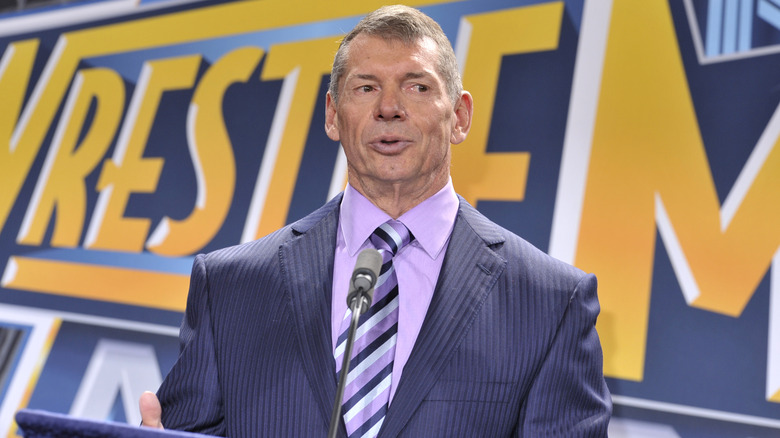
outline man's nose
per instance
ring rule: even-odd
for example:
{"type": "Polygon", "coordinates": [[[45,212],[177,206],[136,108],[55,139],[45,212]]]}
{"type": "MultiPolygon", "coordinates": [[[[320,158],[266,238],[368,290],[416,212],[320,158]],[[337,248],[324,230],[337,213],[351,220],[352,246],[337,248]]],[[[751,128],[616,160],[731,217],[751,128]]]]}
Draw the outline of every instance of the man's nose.
{"type": "Polygon", "coordinates": [[[375,118],[378,120],[388,121],[395,120],[402,120],[406,118],[405,109],[400,95],[400,91],[394,90],[383,90],[380,94],[378,99],[377,106],[375,110],[375,118]]]}

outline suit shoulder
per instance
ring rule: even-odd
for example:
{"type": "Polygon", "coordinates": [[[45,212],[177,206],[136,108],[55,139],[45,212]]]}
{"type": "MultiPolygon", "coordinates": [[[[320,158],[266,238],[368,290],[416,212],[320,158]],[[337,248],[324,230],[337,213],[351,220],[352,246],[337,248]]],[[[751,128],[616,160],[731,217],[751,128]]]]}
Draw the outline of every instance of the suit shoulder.
{"type": "Polygon", "coordinates": [[[527,278],[534,278],[540,282],[549,282],[564,283],[569,287],[573,287],[588,274],[569,264],[551,256],[517,234],[497,224],[482,214],[462,199],[460,214],[465,221],[496,253],[507,261],[507,267],[511,275],[517,275],[527,278]]]}
{"type": "Polygon", "coordinates": [[[337,224],[338,212],[341,197],[340,194],[318,209],[304,217],[265,236],[255,240],[223,248],[198,256],[206,263],[213,267],[217,267],[226,265],[231,266],[246,264],[261,264],[276,261],[281,246],[297,238],[312,229],[319,226],[331,228],[337,224]]]}
{"type": "Polygon", "coordinates": [[[207,264],[213,267],[217,267],[223,265],[231,265],[245,263],[250,261],[257,262],[263,258],[272,257],[278,252],[278,248],[285,242],[295,237],[291,230],[291,225],[288,225],[270,234],[256,240],[251,241],[218,249],[198,256],[207,264]]]}

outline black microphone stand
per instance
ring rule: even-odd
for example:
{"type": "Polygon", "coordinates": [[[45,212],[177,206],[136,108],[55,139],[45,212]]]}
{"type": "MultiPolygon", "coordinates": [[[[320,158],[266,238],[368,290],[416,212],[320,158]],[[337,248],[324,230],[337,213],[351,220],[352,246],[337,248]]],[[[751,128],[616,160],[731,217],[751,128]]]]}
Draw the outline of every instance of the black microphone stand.
{"type": "Polygon", "coordinates": [[[347,375],[349,374],[349,369],[354,342],[360,316],[370,307],[370,299],[366,297],[366,292],[361,289],[357,296],[352,301],[350,306],[351,314],[351,319],[342,364],[336,395],[331,417],[328,438],[335,438],[340,422],[343,393],[345,389],[347,375]]]}

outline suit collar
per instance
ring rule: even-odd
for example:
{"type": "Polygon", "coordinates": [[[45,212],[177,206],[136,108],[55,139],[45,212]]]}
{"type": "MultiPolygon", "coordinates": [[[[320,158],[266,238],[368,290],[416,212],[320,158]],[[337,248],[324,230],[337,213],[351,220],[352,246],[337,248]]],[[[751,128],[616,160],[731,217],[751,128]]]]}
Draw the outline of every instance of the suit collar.
{"type": "Polygon", "coordinates": [[[447,250],[438,282],[427,314],[409,359],[405,366],[398,388],[380,433],[381,436],[397,436],[423,401],[452,355],[458,349],[470,326],[506,266],[506,260],[497,254],[492,247],[505,241],[501,229],[481,214],[461,197],[459,211],[447,250]]]}
{"type": "Polygon", "coordinates": [[[458,195],[460,205],[459,212],[459,216],[465,223],[463,224],[471,228],[478,238],[482,240],[487,246],[492,246],[505,242],[505,231],[496,224],[486,217],[470,204],[462,197],[458,195]]]}
{"type": "Polygon", "coordinates": [[[333,197],[333,198],[324,205],[295,222],[290,225],[295,235],[300,235],[307,232],[317,225],[327,225],[331,215],[337,222],[338,218],[339,207],[343,196],[343,192],[333,197]],[[325,219],[326,223],[322,223],[325,219]]]}

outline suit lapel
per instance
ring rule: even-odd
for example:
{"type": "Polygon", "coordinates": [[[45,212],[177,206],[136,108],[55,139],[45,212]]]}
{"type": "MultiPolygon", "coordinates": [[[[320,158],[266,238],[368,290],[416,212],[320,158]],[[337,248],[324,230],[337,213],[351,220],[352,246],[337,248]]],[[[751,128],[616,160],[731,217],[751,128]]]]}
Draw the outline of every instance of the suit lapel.
{"type": "Polygon", "coordinates": [[[409,359],[404,368],[402,377],[381,431],[381,436],[397,436],[412,416],[436,381],[443,368],[460,345],[469,327],[481,308],[482,304],[505,269],[506,261],[495,253],[491,246],[503,242],[503,238],[494,225],[461,198],[460,208],[444,260],[438,283],[425,319],[409,359]]]}
{"type": "Polygon", "coordinates": [[[281,245],[279,255],[284,278],[289,292],[289,304],[296,323],[295,327],[304,369],[323,414],[325,423],[329,423],[332,406],[336,391],[335,368],[331,345],[330,326],[332,280],[340,195],[315,212],[292,225],[292,232],[298,236],[281,245]]]}

